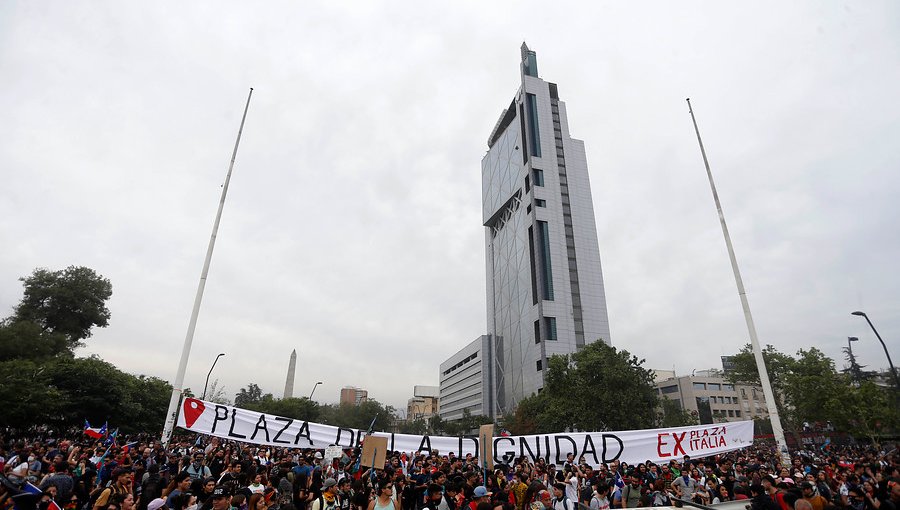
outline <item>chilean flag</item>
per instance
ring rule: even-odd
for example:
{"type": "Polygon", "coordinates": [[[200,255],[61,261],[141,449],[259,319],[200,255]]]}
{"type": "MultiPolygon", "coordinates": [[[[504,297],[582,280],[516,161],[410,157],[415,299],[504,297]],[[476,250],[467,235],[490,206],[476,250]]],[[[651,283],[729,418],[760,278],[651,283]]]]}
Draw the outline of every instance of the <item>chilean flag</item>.
{"type": "Polygon", "coordinates": [[[128,443],[122,448],[121,452],[123,455],[128,453],[129,452],[131,448],[138,444],[138,440],[133,442],[128,443]]]}
{"type": "Polygon", "coordinates": [[[99,439],[104,436],[107,432],[107,422],[102,427],[98,428],[91,427],[88,421],[85,418],[85,423],[84,434],[90,437],[95,439],[99,439]]]}

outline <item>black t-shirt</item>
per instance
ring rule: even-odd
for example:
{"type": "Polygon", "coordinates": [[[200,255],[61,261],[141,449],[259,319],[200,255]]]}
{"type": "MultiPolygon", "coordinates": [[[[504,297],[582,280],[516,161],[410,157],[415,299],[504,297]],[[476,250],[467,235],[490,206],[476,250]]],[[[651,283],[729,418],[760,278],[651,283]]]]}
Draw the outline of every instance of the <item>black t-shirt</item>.
{"type": "Polygon", "coordinates": [[[209,461],[208,466],[214,478],[219,478],[225,469],[225,463],[224,458],[214,457],[209,461]]]}

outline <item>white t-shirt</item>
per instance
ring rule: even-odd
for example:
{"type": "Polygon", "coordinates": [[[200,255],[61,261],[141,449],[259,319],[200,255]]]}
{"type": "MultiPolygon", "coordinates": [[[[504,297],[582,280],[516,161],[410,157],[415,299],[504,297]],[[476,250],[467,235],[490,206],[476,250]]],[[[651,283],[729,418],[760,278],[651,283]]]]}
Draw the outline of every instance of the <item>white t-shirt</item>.
{"type": "Polygon", "coordinates": [[[566,484],[566,491],[565,489],[566,498],[572,501],[579,501],[578,492],[578,477],[573,475],[566,484]]]}
{"type": "Polygon", "coordinates": [[[595,493],[592,498],[590,502],[590,508],[593,510],[610,510],[610,503],[608,498],[604,497],[600,497],[595,493]]]}

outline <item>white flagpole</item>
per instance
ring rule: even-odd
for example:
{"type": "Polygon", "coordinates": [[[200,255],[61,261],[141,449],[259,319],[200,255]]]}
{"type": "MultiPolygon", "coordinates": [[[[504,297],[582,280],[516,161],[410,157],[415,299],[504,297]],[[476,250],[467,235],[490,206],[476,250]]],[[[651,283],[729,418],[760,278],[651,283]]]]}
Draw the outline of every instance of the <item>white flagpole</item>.
{"type": "Polygon", "coordinates": [[[779,450],[783,465],[790,465],[790,459],[782,426],[762,352],[743,283],[719,198],[694,114],[688,97],[687,101],[711,188],[720,221],[744,314],[751,342],[751,346],[754,354],[774,436],[779,450]]]}
{"type": "Polygon", "coordinates": [[[174,428],[182,393],[185,373],[207,278],[225,201],[244,125],[253,91],[251,86],[245,107],[222,191],[214,224],[200,278],[177,372],[167,413],[161,442],[164,446],[168,445],[174,428]]]}

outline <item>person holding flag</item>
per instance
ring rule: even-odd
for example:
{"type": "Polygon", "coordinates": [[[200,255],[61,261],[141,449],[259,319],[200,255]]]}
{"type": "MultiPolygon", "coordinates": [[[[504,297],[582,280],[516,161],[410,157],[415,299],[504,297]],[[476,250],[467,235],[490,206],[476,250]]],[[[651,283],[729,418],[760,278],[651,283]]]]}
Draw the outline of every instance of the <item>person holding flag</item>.
{"type": "Polygon", "coordinates": [[[89,437],[95,439],[99,439],[103,437],[107,434],[107,428],[108,424],[104,423],[103,427],[97,428],[91,427],[86,418],[85,420],[84,429],[83,433],[89,437]]]}

